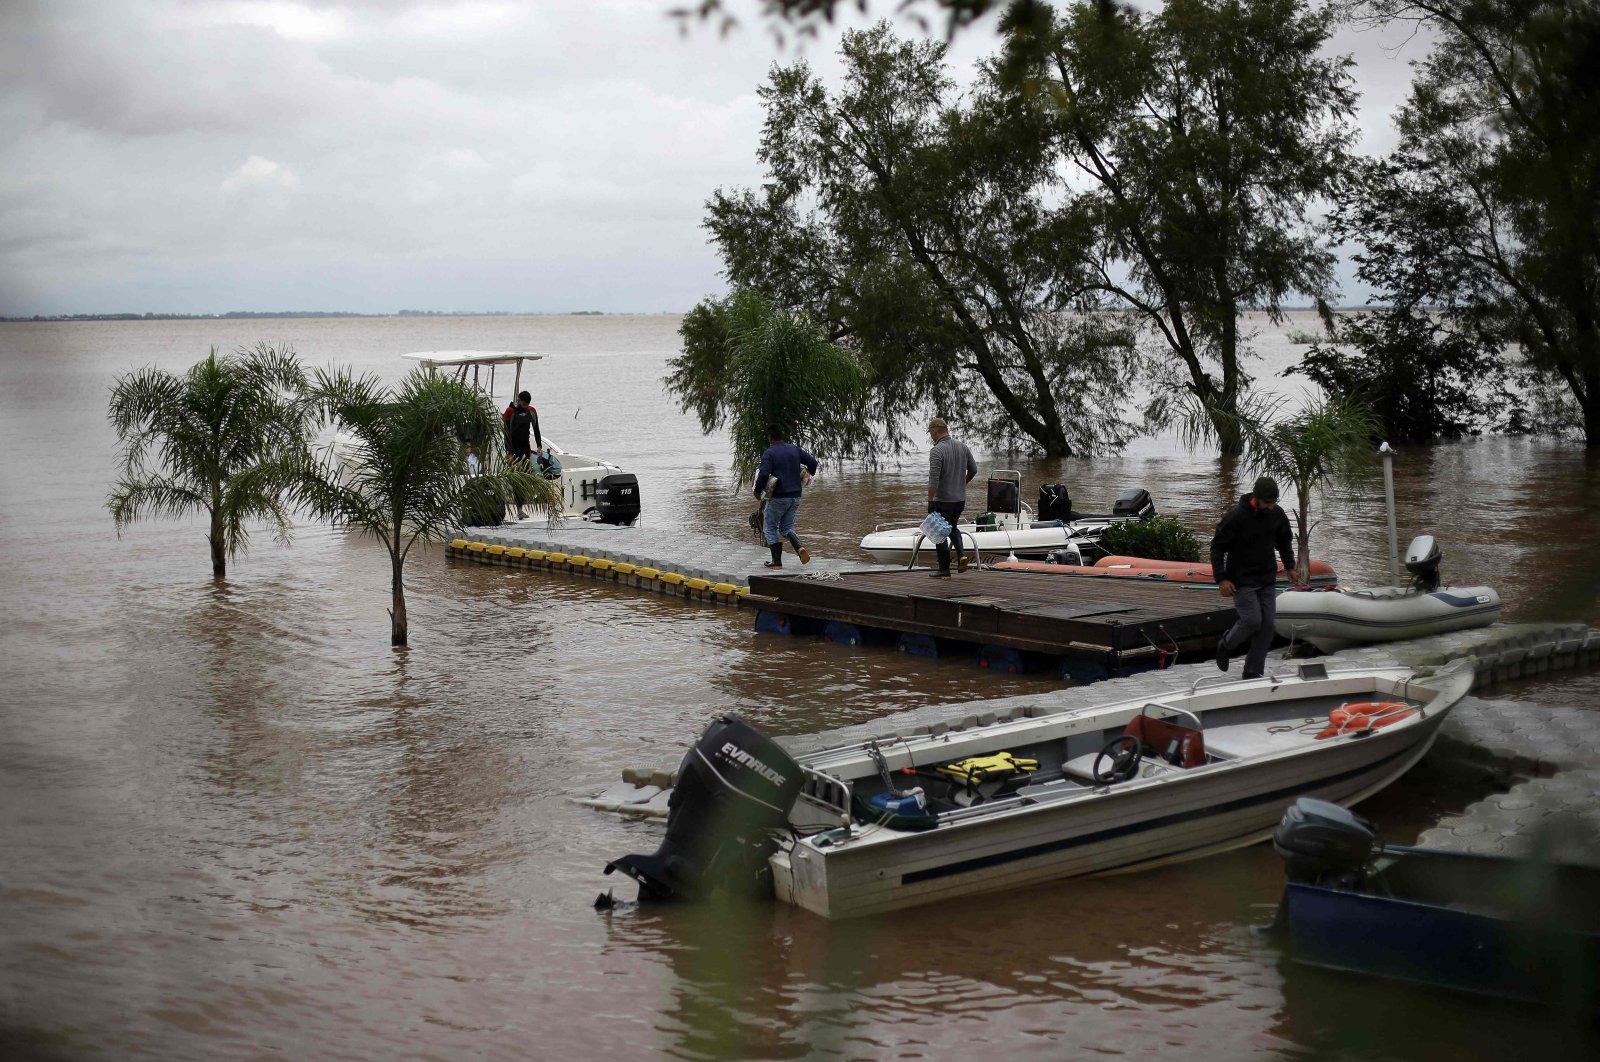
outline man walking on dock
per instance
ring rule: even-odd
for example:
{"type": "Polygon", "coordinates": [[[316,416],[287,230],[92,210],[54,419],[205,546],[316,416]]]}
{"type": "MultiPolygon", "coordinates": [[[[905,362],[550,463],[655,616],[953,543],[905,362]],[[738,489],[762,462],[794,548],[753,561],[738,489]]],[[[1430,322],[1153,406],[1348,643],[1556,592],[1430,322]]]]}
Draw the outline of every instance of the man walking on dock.
{"type": "MultiPolygon", "coordinates": [[[[967,566],[957,525],[965,504],[967,483],[976,475],[977,467],[971,451],[966,445],[950,437],[946,420],[936,417],[929,422],[928,428],[933,444],[930,454],[930,470],[928,490],[928,513],[939,512],[951,524],[958,570],[964,571],[967,566]]],[[[936,543],[938,570],[932,575],[937,578],[950,578],[950,541],[936,543]]]]}
{"type": "Polygon", "coordinates": [[[802,564],[808,564],[811,556],[796,534],[795,522],[804,487],[818,467],[817,459],[796,445],[785,441],[782,427],[772,424],[768,429],[769,446],[762,455],[753,491],[757,498],[765,497],[763,532],[772,558],[763,565],[769,569],[782,569],[782,544],[785,539],[791,543],[802,564]]]}
{"type": "Polygon", "coordinates": [[[1211,561],[1222,598],[1233,598],[1239,619],[1218,643],[1215,660],[1220,671],[1228,671],[1230,653],[1248,643],[1242,678],[1261,678],[1274,632],[1277,586],[1277,565],[1274,553],[1281,557],[1284,568],[1293,571],[1295,563],[1291,533],[1287,517],[1278,506],[1279,489],[1275,480],[1264,476],[1257,479],[1252,490],[1219,523],[1211,545],[1211,561]]]}

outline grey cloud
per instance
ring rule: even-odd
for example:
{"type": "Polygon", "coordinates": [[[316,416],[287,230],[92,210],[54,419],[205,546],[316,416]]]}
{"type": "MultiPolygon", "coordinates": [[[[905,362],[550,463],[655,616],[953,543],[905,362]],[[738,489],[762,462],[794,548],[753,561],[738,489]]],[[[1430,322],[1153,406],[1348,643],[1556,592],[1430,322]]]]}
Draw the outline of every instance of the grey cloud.
{"type": "MultiPolygon", "coordinates": [[[[778,51],[755,18],[727,39],[707,29],[682,36],[664,14],[668,0],[611,0],[503,5],[500,19],[473,20],[493,5],[313,1],[299,6],[338,19],[347,35],[282,36],[266,26],[227,24],[230,0],[125,0],[93,6],[31,5],[9,24],[0,53],[0,313],[322,307],[332,309],[684,309],[721,285],[700,223],[711,190],[759,183],[755,147],[762,116],[755,92],[772,63],[802,55],[826,78],[837,69],[831,40],[778,51]]],[[[1398,100],[1407,78],[1404,68],[1365,37],[1349,45],[1363,58],[1362,87],[1398,100]]],[[[996,45],[991,30],[958,37],[951,60],[961,78],[996,45]]]]}

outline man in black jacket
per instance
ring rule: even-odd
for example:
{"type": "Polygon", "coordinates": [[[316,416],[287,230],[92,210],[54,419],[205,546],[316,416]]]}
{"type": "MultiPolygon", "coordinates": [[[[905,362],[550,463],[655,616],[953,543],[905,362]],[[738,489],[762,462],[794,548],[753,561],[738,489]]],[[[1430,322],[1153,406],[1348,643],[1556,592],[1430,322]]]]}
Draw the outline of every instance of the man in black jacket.
{"type": "Polygon", "coordinates": [[[1270,476],[1256,479],[1252,493],[1244,495],[1219,523],[1211,547],[1211,563],[1223,598],[1233,598],[1239,618],[1218,644],[1215,660],[1220,670],[1227,671],[1230,654],[1248,643],[1243,679],[1262,677],[1274,631],[1277,585],[1277,553],[1287,571],[1295,566],[1292,538],[1287,517],[1277,504],[1280,489],[1270,476]]]}
{"type": "MultiPolygon", "coordinates": [[[[525,470],[530,468],[535,448],[540,452],[544,451],[537,412],[531,404],[531,393],[522,390],[502,415],[505,424],[506,448],[511,465],[525,470]]],[[[527,519],[524,500],[519,496],[516,500],[516,519],[527,519]]]]}

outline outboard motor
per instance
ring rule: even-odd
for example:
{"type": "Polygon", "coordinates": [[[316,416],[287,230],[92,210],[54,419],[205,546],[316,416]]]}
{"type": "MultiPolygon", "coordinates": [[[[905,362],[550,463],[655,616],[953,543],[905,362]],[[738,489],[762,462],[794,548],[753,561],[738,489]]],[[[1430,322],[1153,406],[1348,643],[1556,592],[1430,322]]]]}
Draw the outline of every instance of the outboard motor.
{"type": "Polygon", "coordinates": [[[1046,553],[1045,560],[1048,564],[1082,566],[1084,562],[1081,549],[1076,542],[1068,542],[1066,546],[1051,550],[1046,553]]]}
{"type": "Polygon", "coordinates": [[[1140,520],[1148,520],[1156,515],[1156,508],[1148,491],[1141,488],[1135,488],[1125,492],[1115,500],[1112,510],[1112,516],[1118,518],[1132,518],[1140,520]]]}
{"type": "Polygon", "coordinates": [[[1273,847],[1285,863],[1287,877],[1292,882],[1316,884],[1339,879],[1359,879],[1375,849],[1375,831],[1369,821],[1336,804],[1313,798],[1301,797],[1288,808],[1272,836],[1273,847]]]}
{"type": "Polygon", "coordinates": [[[641,510],[641,500],[637,477],[629,473],[613,473],[600,478],[595,490],[595,505],[602,523],[624,525],[632,524],[639,517],[641,510]]]}
{"type": "Polygon", "coordinates": [[[1020,495],[1018,482],[1014,479],[992,478],[987,481],[987,511],[999,514],[1016,514],[1020,509],[1020,495]]]}
{"type": "Polygon", "coordinates": [[[1042,521],[1059,520],[1063,522],[1069,522],[1073,517],[1070,494],[1065,484],[1045,484],[1040,486],[1037,511],[1037,520],[1042,521]]]}
{"type": "Polygon", "coordinates": [[[1442,560],[1442,555],[1433,535],[1423,535],[1415,537],[1408,546],[1404,562],[1406,569],[1413,575],[1413,586],[1421,592],[1430,593],[1438,589],[1440,584],[1439,567],[1442,560]]]}
{"type": "Polygon", "coordinates": [[[671,794],[665,840],[653,855],[628,855],[606,864],[605,874],[620,870],[640,883],[640,901],[705,898],[724,885],[737,892],[754,892],[763,879],[767,859],[774,849],[770,831],[782,825],[802,786],[801,767],[775,743],[735,715],[718,717],[683,759],[671,794]]]}

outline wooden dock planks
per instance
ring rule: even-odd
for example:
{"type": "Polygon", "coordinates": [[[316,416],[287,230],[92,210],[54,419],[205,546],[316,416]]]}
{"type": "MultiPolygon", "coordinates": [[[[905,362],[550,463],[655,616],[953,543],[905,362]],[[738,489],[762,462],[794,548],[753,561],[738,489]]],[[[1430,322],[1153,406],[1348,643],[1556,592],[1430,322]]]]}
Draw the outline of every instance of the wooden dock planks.
{"type": "Polygon", "coordinates": [[[1234,608],[1213,590],[1189,589],[1173,584],[1127,580],[1078,579],[1051,574],[1008,571],[974,570],[945,579],[932,579],[926,569],[845,573],[838,578],[818,579],[787,575],[755,576],[750,580],[752,604],[776,612],[963,641],[1000,645],[1027,651],[1061,654],[1104,653],[1113,657],[1134,658],[1155,652],[1157,648],[1197,651],[1211,647],[1236,619],[1234,608]]]}

